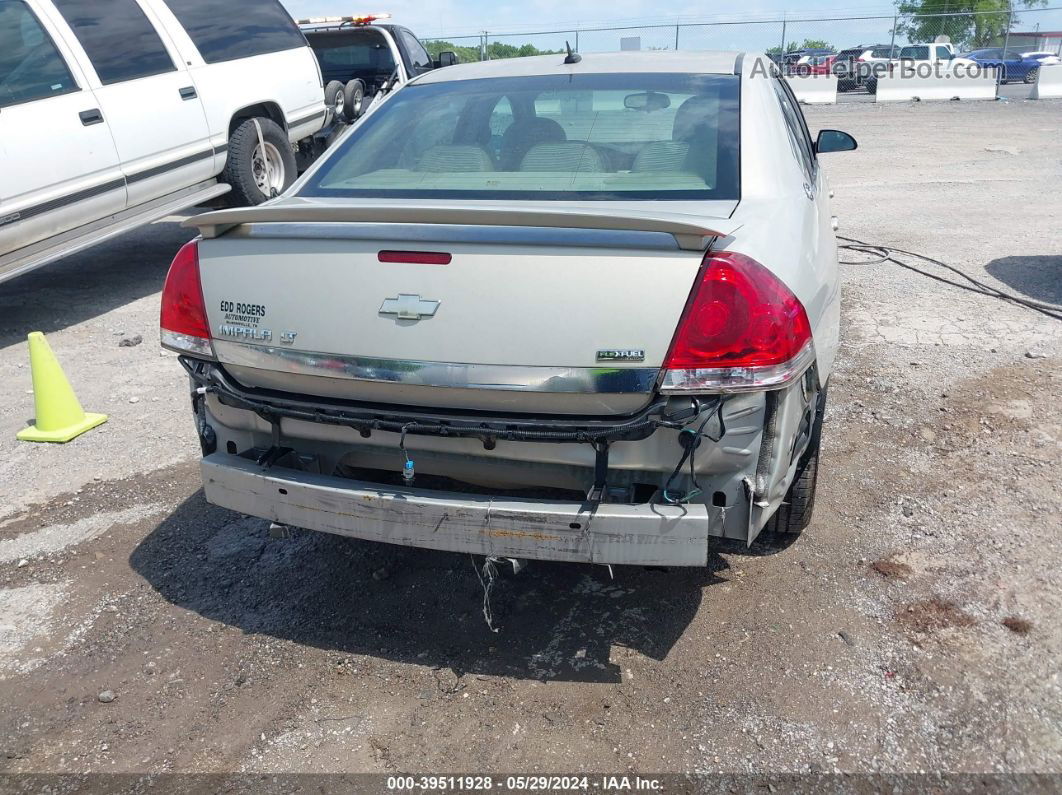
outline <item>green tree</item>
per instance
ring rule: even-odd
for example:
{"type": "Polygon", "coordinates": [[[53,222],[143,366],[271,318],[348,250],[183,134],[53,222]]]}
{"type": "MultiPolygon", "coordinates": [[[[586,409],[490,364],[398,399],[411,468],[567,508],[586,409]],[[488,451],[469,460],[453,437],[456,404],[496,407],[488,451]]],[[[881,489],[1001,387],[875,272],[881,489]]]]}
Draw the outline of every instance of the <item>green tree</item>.
{"type": "Polygon", "coordinates": [[[562,52],[561,50],[541,50],[530,44],[524,44],[519,46],[501,43],[502,42],[489,42],[487,49],[488,59],[492,60],[499,59],[521,57],[526,57],[550,54],[558,54],[562,52]]]}
{"type": "MultiPolygon", "coordinates": [[[[799,43],[795,41],[789,43],[784,52],[790,52],[801,49],[834,49],[830,43],[824,40],[810,39],[806,39],[799,43]]],[[[767,49],[767,54],[783,54],[782,48],[777,45],[767,49]]]]}
{"type": "Polygon", "coordinates": [[[459,62],[465,63],[479,61],[480,59],[480,50],[478,46],[461,46],[445,40],[430,40],[422,42],[424,46],[433,59],[438,59],[439,53],[445,51],[450,51],[456,54],[459,62]]]}
{"type": "MultiPolygon", "coordinates": [[[[488,59],[492,60],[562,53],[562,50],[541,50],[531,44],[515,45],[498,42],[489,42],[487,48],[488,59]]],[[[440,52],[447,51],[455,52],[460,63],[475,62],[480,60],[480,48],[476,46],[460,46],[444,40],[431,40],[422,42],[433,59],[437,59],[440,52]]]]}
{"type": "Polygon", "coordinates": [[[1005,37],[1013,8],[1020,7],[1029,8],[1048,5],[1046,0],[900,0],[898,8],[900,18],[895,32],[906,37],[913,43],[928,43],[934,41],[938,35],[946,35],[957,47],[971,49],[1001,43],[1005,37]]]}

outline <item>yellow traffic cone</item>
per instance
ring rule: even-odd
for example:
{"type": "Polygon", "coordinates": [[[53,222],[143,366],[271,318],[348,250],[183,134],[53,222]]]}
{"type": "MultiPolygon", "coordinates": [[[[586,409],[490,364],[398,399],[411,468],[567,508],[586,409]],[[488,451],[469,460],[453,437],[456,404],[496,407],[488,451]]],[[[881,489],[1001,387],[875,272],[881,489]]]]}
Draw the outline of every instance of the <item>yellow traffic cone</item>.
{"type": "Polygon", "coordinates": [[[17,439],[25,441],[65,443],[106,421],[107,415],[85,413],[43,334],[39,332],[29,333],[28,342],[35,401],[35,425],[24,429],[17,434],[17,439]]]}

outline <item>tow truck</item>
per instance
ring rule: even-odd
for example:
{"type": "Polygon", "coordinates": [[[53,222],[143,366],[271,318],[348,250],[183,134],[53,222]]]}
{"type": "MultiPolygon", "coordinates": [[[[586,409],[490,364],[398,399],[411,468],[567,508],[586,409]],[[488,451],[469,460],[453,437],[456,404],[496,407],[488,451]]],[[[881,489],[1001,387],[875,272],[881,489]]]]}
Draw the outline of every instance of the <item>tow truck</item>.
{"type": "Polygon", "coordinates": [[[403,26],[379,23],[390,18],[391,14],[380,13],[371,15],[313,17],[297,21],[318,59],[326,85],[326,100],[335,117],[351,123],[363,113],[378,94],[384,93],[418,74],[435,68],[436,64],[413,33],[403,26]]]}
{"type": "Polygon", "coordinates": [[[433,59],[419,40],[408,28],[385,22],[392,17],[388,12],[362,15],[313,17],[296,20],[317,58],[325,85],[325,104],[329,111],[329,123],[299,155],[312,161],[349,125],[353,123],[373,105],[394,89],[419,74],[458,62],[456,54],[448,51],[433,59]]]}

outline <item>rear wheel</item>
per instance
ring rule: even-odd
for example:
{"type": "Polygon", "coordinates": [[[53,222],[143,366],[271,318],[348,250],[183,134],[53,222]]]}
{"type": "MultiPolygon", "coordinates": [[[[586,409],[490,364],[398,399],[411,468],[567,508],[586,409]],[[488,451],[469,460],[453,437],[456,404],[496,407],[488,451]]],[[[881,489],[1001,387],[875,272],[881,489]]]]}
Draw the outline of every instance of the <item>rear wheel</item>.
{"type": "Polygon", "coordinates": [[[337,80],[332,80],[326,86],[324,91],[325,103],[334,121],[342,121],[344,114],[345,100],[344,91],[345,87],[343,83],[337,80]]]}
{"type": "Polygon", "coordinates": [[[826,402],[826,389],[824,388],[819,396],[808,446],[799,461],[795,478],[789,489],[783,502],[764,526],[764,533],[777,538],[795,538],[811,523],[816,491],[822,428],[826,402]]]}
{"type": "Polygon", "coordinates": [[[362,115],[364,109],[365,89],[364,83],[359,79],[353,79],[347,83],[344,89],[344,117],[350,124],[362,115]]]}
{"type": "Polygon", "coordinates": [[[1039,68],[1035,68],[1027,72],[1024,78],[1024,83],[1029,84],[1035,83],[1037,80],[1039,72],[1039,68]]]}
{"type": "Polygon", "coordinates": [[[246,119],[236,129],[230,138],[228,150],[228,159],[222,177],[232,188],[233,203],[240,205],[257,205],[279,194],[293,182],[296,176],[296,163],[286,132],[269,118],[246,119]],[[261,130],[260,139],[256,120],[261,130]]]}

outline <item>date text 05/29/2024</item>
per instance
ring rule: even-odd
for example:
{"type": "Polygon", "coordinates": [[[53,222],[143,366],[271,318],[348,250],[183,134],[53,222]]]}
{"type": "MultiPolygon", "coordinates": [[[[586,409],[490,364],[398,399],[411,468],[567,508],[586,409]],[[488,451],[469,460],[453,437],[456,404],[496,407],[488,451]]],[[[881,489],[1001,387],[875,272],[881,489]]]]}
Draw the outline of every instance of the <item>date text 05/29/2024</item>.
{"type": "Polygon", "coordinates": [[[588,776],[584,775],[516,775],[500,776],[482,775],[408,776],[388,776],[386,790],[396,792],[488,791],[541,792],[662,792],[663,785],[660,779],[648,777],[619,775],[588,776]]]}

